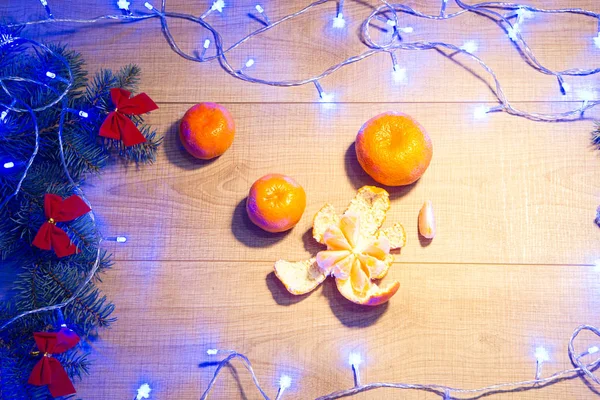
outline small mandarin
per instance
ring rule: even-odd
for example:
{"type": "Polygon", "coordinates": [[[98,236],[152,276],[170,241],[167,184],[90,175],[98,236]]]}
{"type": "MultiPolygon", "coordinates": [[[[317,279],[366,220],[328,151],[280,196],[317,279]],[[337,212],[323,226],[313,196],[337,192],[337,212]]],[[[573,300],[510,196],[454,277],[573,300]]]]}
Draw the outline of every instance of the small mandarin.
{"type": "Polygon", "coordinates": [[[251,186],[246,204],[246,210],[251,221],[256,225],[266,231],[275,233],[286,231],[294,227],[298,223],[302,216],[306,206],[306,197],[304,189],[294,180],[290,177],[279,174],[269,174],[259,179],[251,186]]]}
{"type": "Polygon", "coordinates": [[[207,160],[215,158],[223,154],[231,145],[234,139],[235,133],[235,127],[233,119],[229,111],[219,104],[206,102],[195,105],[186,112],[181,121],[179,129],[179,133],[181,141],[186,150],[193,156],[200,159],[207,160]]]}
{"type": "Polygon", "coordinates": [[[432,156],[432,144],[428,135],[421,125],[408,115],[399,113],[389,112],[374,116],[362,126],[358,133],[356,140],[356,152],[358,160],[363,169],[376,181],[382,184],[390,186],[397,186],[408,185],[418,180],[429,166],[432,156]]]}

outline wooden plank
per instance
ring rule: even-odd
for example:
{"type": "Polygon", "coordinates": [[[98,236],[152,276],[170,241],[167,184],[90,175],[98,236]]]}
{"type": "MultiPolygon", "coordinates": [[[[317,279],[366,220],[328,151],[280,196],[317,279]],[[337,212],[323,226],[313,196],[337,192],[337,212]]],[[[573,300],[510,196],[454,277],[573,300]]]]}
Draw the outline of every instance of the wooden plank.
{"type": "MultiPolygon", "coordinates": [[[[129,24],[101,23],[90,26],[67,24],[37,26],[26,29],[26,35],[70,44],[73,49],[81,51],[92,71],[102,68],[115,68],[128,63],[137,63],[143,68],[145,89],[156,101],[189,102],[204,100],[223,102],[313,102],[319,97],[313,85],[287,89],[250,84],[230,77],[214,61],[209,64],[200,64],[183,60],[174,54],[162,37],[159,20],[154,19],[129,24]]],[[[227,59],[239,68],[251,56],[257,63],[246,73],[259,78],[277,80],[302,79],[319,74],[330,66],[367,49],[358,36],[361,23],[379,2],[371,0],[367,2],[345,2],[347,27],[340,30],[332,28],[332,19],[336,12],[336,1],[328,2],[293,21],[287,22],[229,53],[227,59]]],[[[466,62],[460,57],[450,60],[433,51],[406,51],[398,54],[401,65],[407,69],[408,81],[404,84],[393,83],[391,57],[382,54],[349,66],[322,81],[325,90],[335,94],[335,101],[348,102],[437,102],[442,101],[463,102],[495,100],[485,84],[455,62],[466,62]]],[[[406,35],[406,40],[445,41],[461,46],[465,41],[475,40],[478,44],[477,54],[496,71],[511,101],[574,101],[580,99],[580,90],[595,90],[596,77],[566,78],[572,88],[572,93],[565,97],[560,94],[555,77],[538,73],[524,62],[503,30],[482,16],[467,15],[440,23],[401,15],[401,23],[414,27],[414,33],[406,35]]],[[[523,24],[523,33],[539,60],[550,69],[592,68],[600,63],[600,51],[594,47],[592,39],[597,29],[597,20],[579,16],[539,15],[523,24]]],[[[247,15],[254,12],[255,1],[236,1],[235,6],[226,6],[222,15],[214,14],[206,19],[223,34],[227,46],[263,25],[247,15]]],[[[49,3],[57,17],[85,18],[118,12],[114,1],[96,2],[68,2],[64,0],[54,0],[49,3]]],[[[191,52],[199,50],[209,33],[193,23],[175,20],[169,23],[181,49],[191,52]]],[[[0,13],[21,20],[39,18],[44,12],[37,0],[0,4],[0,13]]],[[[273,21],[304,7],[310,2],[297,0],[282,2],[269,1],[261,3],[273,21]]],[[[169,0],[167,10],[200,15],[210,2],[199,2],[195,0],[169,0]]],[[[599,11],[597,2],[591,0],[553,1],[551,7],[578,7],[599,11]]],[[[415,8],[434,14],[439,12],[439,1],[421,1],[408,2],[415,8]]],[[[465,66],[489,80],[475,64],[467,61],[465,66]]],[[[133,2],[132,9],[141,13],[147,12],[141,2],[133,2]]],[[[549,7],[547,2],[535,0],[528,4],[549,7]]],[[[381,34],[374,28],[373,37],[381,34]]],[[[455,5],[451,4],[449,10],[454,11],[455,5]]]]}
{"type": "Polygon", "coordinates": [[[491,115],[487,120],[473,120],[471,104],[346,104],[324,109],[322,104],[285,104],[273,105],[227,104],[236,121],[237,135],[233,145],[222,157],[211,162],[201,162],[190,157],[181,148],[177,133],[178,120],[190,105],[164,105],[148,119],[166,138],[155,166],[138,170],[117,165],[85,189],[106,227],[106,235],[126,234],[129,242],[113,249],[118,260],[257,260],[269,265],[278,259],[305,259],[321,248],[311,238],[312,217],[324,203],[329,202],[342,212],[360,186],[376,184],[357,163],[352,145],[357,131],[364,121],[381,112],[390,110],[407,112],[422,123],[432,137],[434,152],[432,164],[420,181],[410,187],[390,188],[392,206],[387,223],[402,222],[407,230],[408,244],[397,259],[401,262],[514,263],[590,264],[599,256],[594,250],[599,242],[600,232],[593,222],[598,201],[600,163],[588,140],[593,124],[585,121],[569,124],[536,123],[500,114],[491,115]],[[291,175],[306,189],[308,205],[304,216],[296,228],[288,234],[268,234],[253,226],[245,216],[244,200],[252,182],[265,174],[276,172],[291,175]],[[429,246],[420,244],[417,233],[417,212],[426,199],[432,200],[438,224],[438,235],[429,246]]]}
{"type": "MultiPolygon", "coordinates": [[[[470,388],[502,382],[533,378],[535,369],[533,354],[536,346],[544,346],[550,352],[550,361],[544,364],[543,377],[569,367],[567,344],[573,329],[582,323],[598,323],[596,294],[600,289],[598,274],[592,268],[557,265],[431,265],[413,264],[395,265],[390,271],[390,277],[401,281],[401,289],[387,305],[376,308],[362,308],[347,302],[329,281],[310,295],[297,298],[287,293],[262,262],[127,262],[121,261],[107,276],[102,287],[117,306],[115,314],[119,319],[112,329],[102,332],[102,340],[94,343],[92,376],[77,384],[79,395],[89,399],[132,398],[140,383],[147,382],[153,387],[152,399],[197,399],[206,387],[215,366],[198,366],[211,360],[205,353],[207,348],[235,349],[248,355],[268,393],[274,396],[278,375],[289,373],[295,382],[285,398],[307,399],[352,385],[352,375],[347,363],[348,352],[360,351],[366,361],[361,368],[363,381],[398,381],[414,383],[437,383],[470,388]]],[[[595,393],[577,378],[540,390],[495,396],[494,399],[591,399],[595,393]]],[[[236,365],[245,398],[229,370],[222,375],[211,399],[259,399],[243,367],[236,365]]],[[[435,396],[408,392],[378,391],[356,398],[371,399],[439,399],[435,396]]],[[[583,334],[577,348],[583,351],[599,341],[583,334]]]]}

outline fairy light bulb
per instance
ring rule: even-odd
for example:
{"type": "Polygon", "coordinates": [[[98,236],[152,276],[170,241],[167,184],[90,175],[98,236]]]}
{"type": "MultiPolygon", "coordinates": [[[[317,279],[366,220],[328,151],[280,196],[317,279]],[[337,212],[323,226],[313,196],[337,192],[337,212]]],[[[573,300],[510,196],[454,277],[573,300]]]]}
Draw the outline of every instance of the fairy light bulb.
{"type": "Polygon", "coordinates": [[[474,41],[466,41],[460,48],[460,49],[472,54],[478,50],[478,46],[476,42],[474,41]]]}
{"type": "Polygon", "coordinates": [[[406,79],[406,69],[401,67],[397,64],[396,63],[393,67],[393,73],[392,71],[393,78],[396,83],[400,83],[405,81],[406,79]]]}
{"type": "Polygon", "coordinates": [[[119,243],[125,243],[127,240],[128,239],[124,236],[117,236],[116,238],[116,242],[119,243]]]}
{"type": "Polygon", "coordinates": [[[136,400],[147,399],[150,397],[151,388],[150,387],[148,383],[143,383],[137,390],[136,400]]]}
{"type": "Polygon", "coordinates": [[[281,391],[283,391],[291,387],[292,380],[290,376],[284,374],[283,376],[282,374],[279,380],[279,387],[281,391]]]}
{"type": "Polygon", "coordinates": [[[363,362],[362,357],[360,353],[354,353],[354,352],[349,354],[349,358],[348,360],[350,365],[354,367],[358,367],[363,362]]]}
{"type": "Polygon", "coordinates": [[[406,27],[398,28],[398,30],[404,33],[413,33],[414,30],[413,27],[409,26],[406,27]]]}
{"type": "Polygon", "coordinates": [[[208,349],[207,351],[207,355],[217,355],[218,353],[218,349],[208,349]]]}
{"type": "Polygon", "coordinates": [[[56,74],[50,71],[47,71],[45,75],[49,78],[52,79],[56,78],[56,74]]]}
{"type": "Polygon", "coordinates": [[[217,0],[212,4],[211,9],[211,11],[217,11],[221,13],[222,13],[225,3],[223,0],[217,0]]]}
{"type": "Polygon", "coordinates": [[[593,269],[595,272],[599,272],[600,274],[600,259],[598,259],[597,261],[596,259],[593,269]]]}
{"type": "Polygon", "coordinates": [[[600,32],[598,32],[597,36],[593,37],[593,41],[596,47],[599,48],[600,48],[600,32]]]}
{"type": "Polygon", "coordinates": [[[345,27],[346,23],[342,13],[338,13],[336,17],[333,18],[333,27],[336,28],[340,28],[340,29],[345,27]]]}
{"type": "Polygon", "coordinates": [[[147,9],[152,11],[154,8],[152,4],[148,2],[145,2],[144,5],[147,9]]]}
{"type": "Polygon", "coordinates": [[[3,165],[4,168],[6,169],[10,169],[14,167],[15,166],[14,162],[10,161],[9,162],[5,162],[3,165]]]}
{"type": "Polygon", "coordinates": [[[254,64],[254,60],[252,59],[248,59],[245,64],[245,67],[248,68],[252,67],[254,64]]]}
{"type": "Polygon", "coordinates": [[[589,348],[588,349],[587,351],[589,355],[591,355],[597,353],[600,351],[600,348],[597,346],[593,346],[589,348]]]}
{"type": "Polygon", "coordinates": [[[204,44],[203,42],[203,47],[204,49],[208,49],[210,45],[210,41],[209,39],[205,39],[204,44]]]}
{"type": "Polygon", "coordinates": [[[119,9],[129,11],[129,8],[130,2],[129,2],[126,0],[118,0],[117,3],[117,5],[119,9]]]}
{"type": "Polygon", "coordinates": [[[482,119],[486,117],[487,113],[489,112],[489,108],[488,107],[483,105],[478,105],[474,110],[473,114],[474,118],[478,119],[482,119]]]}
{"type": "Polygon", "coordinates": [[[513,25],[515,26],[509,27],[507,29],[508,37],[513,41],[517,41],[518,37],[518,33],[520,32],[520,29],[518,24],[513,25]]]}
{"type": "Polygon", "coordinates": [[[544,347],[540,346],[535,349],[534,357],[535,356],[537,362],[541,364],[541,363],[549,361],[550,359],[548,351],[544,348],[544,347]]]}
{"type": "Polygon", "coordinates": [[[5,110],[4,111],[3,110],[1,114],[0,112],[0,121],[4,122],[5,121],[7,114],[8,116],[8,112],[9,111],[5,110]]]}

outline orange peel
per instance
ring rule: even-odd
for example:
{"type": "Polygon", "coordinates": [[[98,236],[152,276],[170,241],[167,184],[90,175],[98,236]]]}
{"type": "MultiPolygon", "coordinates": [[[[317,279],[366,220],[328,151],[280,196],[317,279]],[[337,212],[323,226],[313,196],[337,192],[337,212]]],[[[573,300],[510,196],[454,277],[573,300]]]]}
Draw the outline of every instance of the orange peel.
{"type": "Polygon", "coordinates": [[[274,272],[291,294],[304,294],[313,290],[324,281],[327,276],[335,277],[338,290],[343,296],[354,303],[373,306],[385,303],[398,291],[400,284],[396,281],[383,287],[379,286],[374,280],[379,280],[385,277],[394,260],[390,250],[403,247],[406,243],[406,234],[401,224],[397,223],[386,229],[380,229],[390,207],[389,194],[383,189],[371,186],[366,186],[361,188],[341,218],[331,204],[325,204],[314,217],[313,224],[313,238],[318,242],[327,246],[326,250],[318,252],[316,256],[308,260],[298,262],[276,261],[274,272]]]}

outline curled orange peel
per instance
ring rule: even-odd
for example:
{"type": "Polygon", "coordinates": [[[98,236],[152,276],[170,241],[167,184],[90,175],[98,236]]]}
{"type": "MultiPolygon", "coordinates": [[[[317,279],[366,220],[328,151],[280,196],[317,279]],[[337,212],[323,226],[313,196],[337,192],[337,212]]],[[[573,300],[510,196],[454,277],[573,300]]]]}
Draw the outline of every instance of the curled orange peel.
{"type": "Polygon", "coordinates": [[[390,207],[389,194],[383,189],[371,186],[365,186],[360,189],[344,214],[340,218],[332,205],[326,203],[315,216],[313,223],[313,238],[318,242],[327,246],[326,250],[318,252],[316,256],[308,260],[297,262],[277,261],[275,265],[275,273],[290,293],[298,295],[308,293],[320,285],[328,275],[334,277],[338,289],[343,296],[354,303],[365,305],[378,305],[386,302],[399,290],[399,282],[395,281],[383,287],[372,281],[384,278],[393,262],[394,257],[389,250],[403,247],[406,243],[406,236],[403,226],[398,223],[387,229],[380,229],[390,207]]]}

